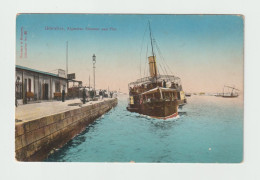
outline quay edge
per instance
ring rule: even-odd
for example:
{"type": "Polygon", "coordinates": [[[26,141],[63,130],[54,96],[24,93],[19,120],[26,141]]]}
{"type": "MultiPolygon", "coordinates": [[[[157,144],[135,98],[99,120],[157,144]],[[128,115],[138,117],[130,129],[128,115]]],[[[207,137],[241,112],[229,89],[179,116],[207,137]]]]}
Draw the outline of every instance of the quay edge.
{"type": "Polygon", "coordinates": [[[47,158],[50,153],[55,149],[60,148],[70,140],[85,129],[88,125],[107,112],[117,105],[118,101],[116,98],[109,100],[75,109],[41,118],[28,121],[24,122],[17,122],[15,125],[15,152],[17,161],[41,161],[47,158]]]}

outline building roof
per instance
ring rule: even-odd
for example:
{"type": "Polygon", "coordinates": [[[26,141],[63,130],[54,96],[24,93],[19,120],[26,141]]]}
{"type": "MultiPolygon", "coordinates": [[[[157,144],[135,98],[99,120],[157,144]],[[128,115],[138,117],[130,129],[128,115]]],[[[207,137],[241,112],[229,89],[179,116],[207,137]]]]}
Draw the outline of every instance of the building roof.
{"type": "Polygon", "coordinates": [[[60,77],[56,74],[51,73],[38,70],[26,67],[18,65],[16,65],[16,68],[29,71],[38,73],[51,76],[64,79],[68,79],[66,78],[60,77]]]}

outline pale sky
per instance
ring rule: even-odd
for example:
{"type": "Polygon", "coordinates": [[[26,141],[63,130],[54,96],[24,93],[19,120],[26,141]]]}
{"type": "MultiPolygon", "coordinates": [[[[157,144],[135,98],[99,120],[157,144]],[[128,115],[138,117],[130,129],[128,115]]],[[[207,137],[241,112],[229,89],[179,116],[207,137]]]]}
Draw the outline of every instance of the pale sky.
{"type": "Polygon", "coordinates": [[[127,84],[140,78],[140,63],[141,65],[141,75],[144,76],[144,72],[145,66],[148,66],[148,60],[144,57],[151,55],[148,26],[148,19],[151,24],[152,34],[164,59],[164,61],[160,55],[157,48],[155,46],[155,52],[160,73],[164,74],[162,67],[166,68],[168,74],[172,74],[181,78],[184,91],[191,92],[221,92],[224,85],[233,85],[243,92],[243,74],[244,22],[242,16],[230,15],[103,15],[71,14],[24,14],[17,16],[16,55],[16,64],[48,72],[57,69],[66,69],[66,41],[69,41],[69,73],[76,73],[76,79],[82,81],[84,85],[88,84],[89,76],[91,76],[91,85],[93,85],[92,55],[96,54],[96,88],[108,88],[115,91],[119,89],[127,93],[127,84]],[[21,28],[28,33],[23,35],[23,40],[21,40],[21,28]],[[21,41],[23,42],[23,50],[21,50],[21,41]],[[27,52],[27,57],[23,57],[26,50],[27,52]],[[50,28],[56,28],[56,30],[50,30],[50,28]],[[27,51],[24,46],[26,42],[27,51]]]}

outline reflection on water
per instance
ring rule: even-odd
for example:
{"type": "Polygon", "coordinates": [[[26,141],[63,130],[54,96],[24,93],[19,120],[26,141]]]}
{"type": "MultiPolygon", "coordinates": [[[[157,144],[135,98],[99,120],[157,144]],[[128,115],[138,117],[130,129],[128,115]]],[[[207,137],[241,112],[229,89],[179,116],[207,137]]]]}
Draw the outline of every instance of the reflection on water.
{"type": "Polygon", "coordinates": [[[151,125],[153,125],[155,128],[156,131],[159,127],[159,129],[164,129],[164,130],[168,129],[172,129],[174,125],[178,125],[179,124],[175,122],[180,118],[179,116],[174,119],[168,120],[157,120],[155,119],[150,121],[151,125]]]}
{"type": "Polygon", "coordinates": [[[187,112],[182,112],[180,111],[178,112],[179,116],[183,117],[181,116],[186,116],[187,114],[187,112]]]}
{"type": "Polygon", "coordinates": [[[127,102],[127,96],[121,96],[119,100],[118,106],[114,108],[103,116],[90,125],[81,133],[63,147],[50,156],[46,161],[107,162],[128,162],[132,161],[139,162],[241,162],[243,158],[243,103],[237,99],[227,99],[215,97],[201,96],[193,96],[188,99],[188,104],[179,109],[179,116],[174,118],[165,120],[156,119],[136,113],[131,113],[126,110],[127,102]]]}

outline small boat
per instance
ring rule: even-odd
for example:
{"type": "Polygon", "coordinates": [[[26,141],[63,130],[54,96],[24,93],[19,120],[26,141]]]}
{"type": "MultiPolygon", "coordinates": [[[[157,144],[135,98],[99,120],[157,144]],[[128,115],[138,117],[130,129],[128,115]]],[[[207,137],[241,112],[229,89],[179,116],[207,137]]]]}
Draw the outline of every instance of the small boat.
{"type": "Polygon", "coordinates": [[[234,98],[239,96],[238,93],[239,90],[234,87],[230,86],[224,86],[223,90],[223,94],[222,97],[225,98],[234,98]],[[227,92],[225,92],[226,89],[230,90],[227,92]]]}
{"type": "Polygon", "coordinates": [[[153,48],[153,42],[151,33],[150,22],[149,24],[150,36],[152,51],[152,55],[148,57],[149,67],[150,76],[142,78],[128,84],[129,94],[129,103],[126,109],[131,112],[135,112],[155,118],[160,119],[166,119],[178,116],[178,107],[186,104],[186,100],[184,91],[182,89],[180,78],[175,76],[166,74],[167,75],[162,75],[158,73],[158,69],[157,65],[156,58],[153,48]]]}
{"type": "Polygon", "coordinates": [[[191,93],[185,93],[186,98],[187,97],[190,97],[191,95],[191,93]]]}
{"type": "Polygon", "coordinates": [[[223,89],[223,93],[219,93],[215,95],[216,97],[231,98],[235,98],[239,96],[238,93],[239,90],[234,87],[230,86],[226,86],[226,84],[223,89]]]}
{"type": "Polygon", "coordinates": [[[218,93],[213,96],[219,97],[222,97],[223,94],[222,93],[218,93]]]}

